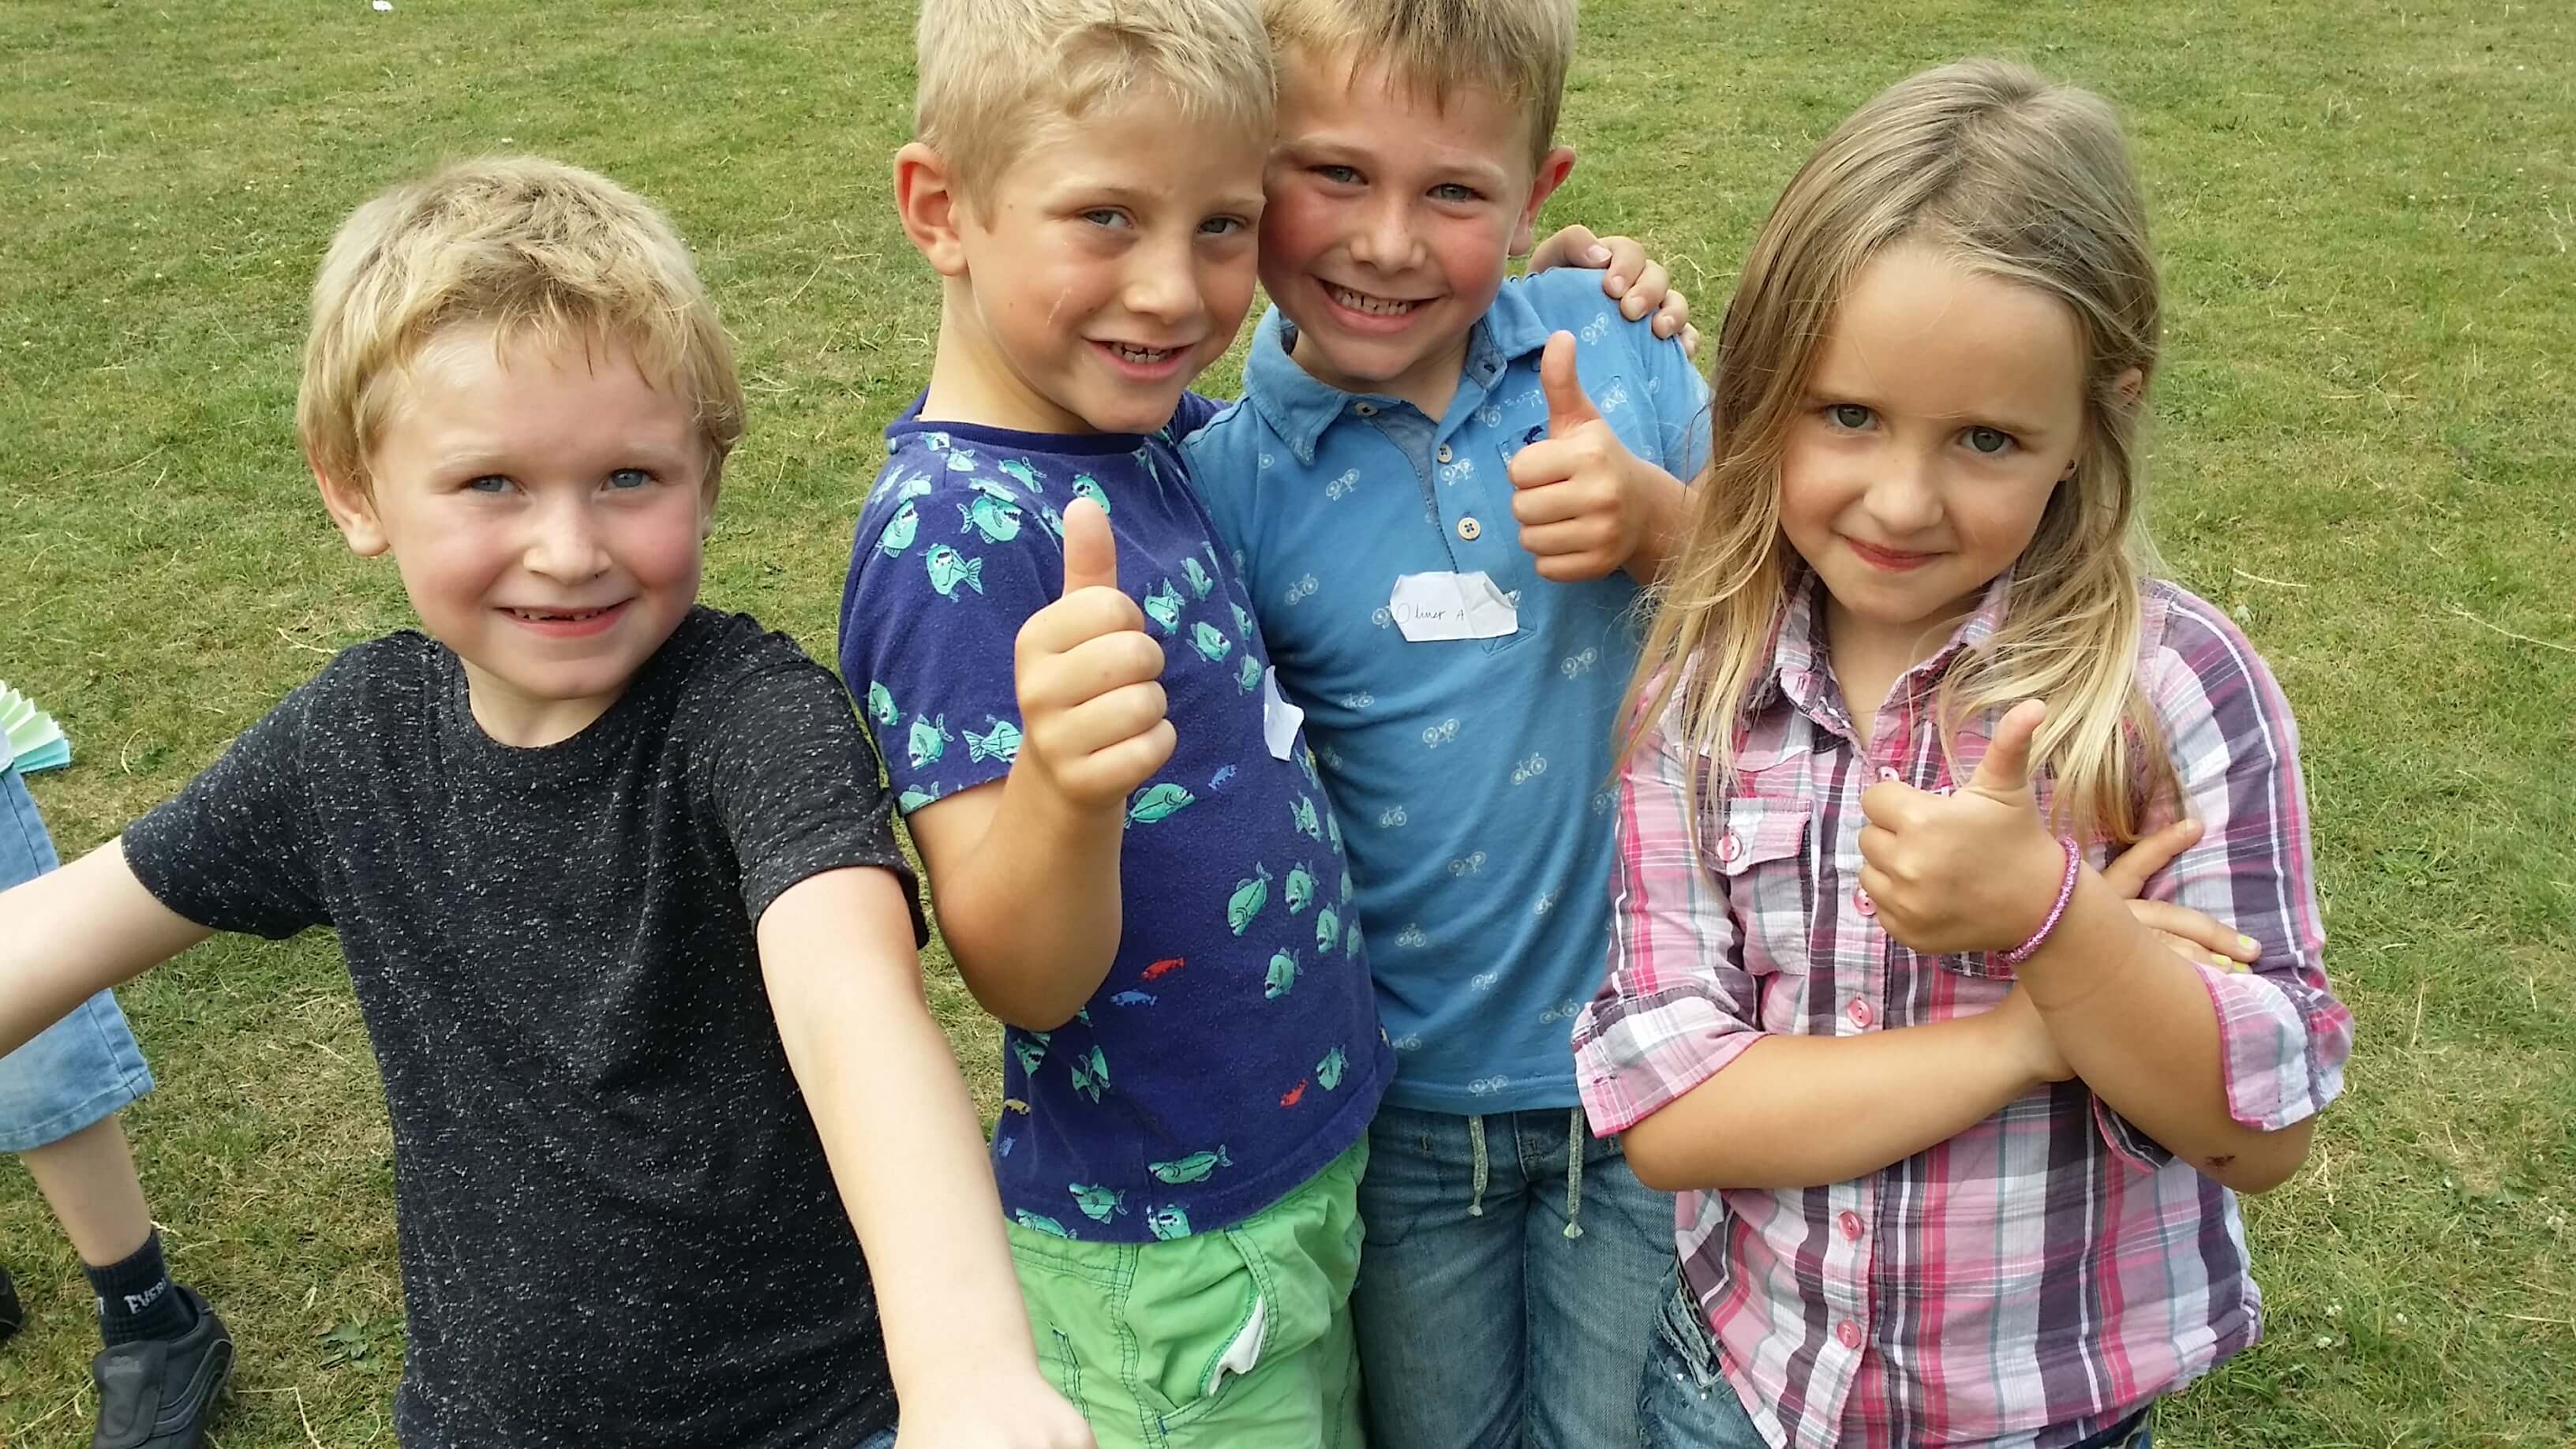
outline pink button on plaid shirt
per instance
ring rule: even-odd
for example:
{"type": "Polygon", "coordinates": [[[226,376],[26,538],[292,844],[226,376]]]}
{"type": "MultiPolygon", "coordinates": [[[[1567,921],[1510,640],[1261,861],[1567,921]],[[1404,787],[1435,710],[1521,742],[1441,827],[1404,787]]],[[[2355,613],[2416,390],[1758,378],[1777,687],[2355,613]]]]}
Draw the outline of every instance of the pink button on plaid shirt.
{"type": "MultiPolygon", "coordinates": [[[[1865,1178],[1814,1190],[1684,1193],[1677,1236],[1685,1277],[1711,1324],[1726,1375],[1771,1443],[1813,1449],[1978,1441],[2025,1449],[2068,1446],[2189,1382],[2258,1338],[2261,1314],[2234,1195],[2149,1140],[2074,1081],[2028,1095],[1955,1138],[1865,1178]]],[[[1578,1081],[1595,1131],[1620,1132],[1713,1077],[1764,1034],[1844,1035],[1930,1023],[1991,1010],[2011,987],[2010,973],[1974,956],[1924,957],[1891,941],[1859,892],[1861,793],[1888,773],[1930,790],[1951,784],[1927,711],[1932,689],[1960,651],[1990,636],[2000,618],[2001,584],[1943,650],[1899,680],[1862,759],[1825,665],[1817,591],[1802,588],[1783,622],[1766,686],[1752,706],[1734,795],[1705,790],[1707,858],[1695,857],[1684,812],[1689,771],[1711,768],[1674,742],[1669,713],[1624,770],[1609,981],[1575,1029],[1578,1081]]],[[[2279,1129],[2316,1113],[2340,1091],[2351,1018],[2327,989],[2293,719],[2270,674],[2232,623],[2206,602],[2160,581],[2146,586],[2140,673],[2203,838],[2151,884],[2149,894],[2208,912],[2262,945],[2255,972],[2200,971],[2218,1012],[2232,1116],[2252,1128],[2279,1129]]],[[[1983,736],[1955,741],[1960,771],[1973,772],[1983,736]]]]}

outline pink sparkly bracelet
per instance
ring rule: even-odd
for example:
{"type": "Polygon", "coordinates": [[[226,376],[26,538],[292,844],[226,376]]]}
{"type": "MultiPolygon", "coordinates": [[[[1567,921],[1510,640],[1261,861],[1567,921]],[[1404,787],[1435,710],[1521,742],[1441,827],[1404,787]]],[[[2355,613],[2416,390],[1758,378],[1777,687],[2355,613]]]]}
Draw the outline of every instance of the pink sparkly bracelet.
{"type": "Polygon", "coordinates": [[[2032,936],[2021,945],[1994,958],[2006,967],[2018,967],[2044,945],[2060,922],[2069,904],[2079,877],[2083,861],[2080,847],[2072,837],[2059,837],[2065,853],[2065,870],[2055,901],[2043,922],[2032,936]]]}

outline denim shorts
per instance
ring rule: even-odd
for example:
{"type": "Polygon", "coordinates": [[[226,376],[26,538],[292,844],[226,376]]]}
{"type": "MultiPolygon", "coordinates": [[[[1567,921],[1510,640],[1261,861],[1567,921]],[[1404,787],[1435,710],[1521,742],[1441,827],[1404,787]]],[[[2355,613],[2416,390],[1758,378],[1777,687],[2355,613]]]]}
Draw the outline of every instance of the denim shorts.
{"type": "MultiPolygon", "coordinates": [[[[49,1145],[114,1114],[150,1090],[154,1083],[138,1046],[113,996],[103,990],[14,1052],[0,1058],[0,1154],[14,1154],[49,1145]]],[[[58,861],[34,804],[16,770],[0,766],[0,891],[52,870],[58,861]]]]}

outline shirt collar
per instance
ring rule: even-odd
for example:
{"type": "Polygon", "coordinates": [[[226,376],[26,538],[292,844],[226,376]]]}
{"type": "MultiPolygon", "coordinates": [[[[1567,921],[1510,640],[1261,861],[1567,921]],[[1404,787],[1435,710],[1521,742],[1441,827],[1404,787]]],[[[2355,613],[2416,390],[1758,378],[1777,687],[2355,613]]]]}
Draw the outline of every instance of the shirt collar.
{"type": "MultiPolygon", "coordinates": [[[[1826,697],[1825,593],[1819,576],[1800,564],[1793,577],[1787,603],[1774,626],[1771,668],[1764,677],[1766,695],[1775,690],[1798,708],[1812,714],[1821,713],[1826,697]]],[[[2012,579],[2010,569],[1989,584],[1976,609],[1955,628],[1941,648],[1902,675],[1896,687],[1904,691],[1923,692],[1936,685],[1963,651],[1983,645],[2001,626],[2012,579]]]]}
{"type": "MultiPolygon", "coordinates": [[[[1273,306],[1264,313],[1244,368],[1246,398],[1302,465],[1312,467],[1319,439],[1332,424],[1362,401],[1381,408],[1402,405],[1385,395],[1347,393],[1320,382],[1298,365],[1289,353],[1297,328],[1273,306]]],[[[1541,351],[1550,332],[1519,287],[1508,283],[1470,333],[1463,378],[1481,389],[1492,389],[1513,361],[1541,351]]]]}

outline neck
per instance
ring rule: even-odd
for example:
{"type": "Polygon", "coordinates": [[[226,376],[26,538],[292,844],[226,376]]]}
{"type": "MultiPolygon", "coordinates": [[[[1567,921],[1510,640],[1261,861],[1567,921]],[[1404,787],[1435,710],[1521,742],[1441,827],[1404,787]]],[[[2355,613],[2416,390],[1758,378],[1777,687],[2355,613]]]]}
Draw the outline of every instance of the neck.
{"type": "Polygon", "coordinates": [[[1315,355],[1315,348],[1291,346],[1290,355],[1300,368],[1324,385],[1348,393],[1394,397],[1415,407],[1436,424],[1442,419],[1457,390],[1466,355],[1468,339],[1464,333],[1393,380],[1376,384],[1344,377],[1315,355]]]}
{"type": "Polygon", "coordinates": [[[1097,429],[1038,394],[1012,367],[983,324],[970,278],[945,278],[940,323],[932,373],[920,416],[923,421],[960,422],[1036,433],[1089,434],[1097,429]]]}

